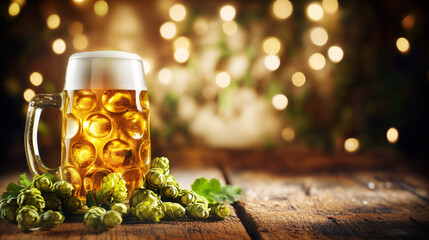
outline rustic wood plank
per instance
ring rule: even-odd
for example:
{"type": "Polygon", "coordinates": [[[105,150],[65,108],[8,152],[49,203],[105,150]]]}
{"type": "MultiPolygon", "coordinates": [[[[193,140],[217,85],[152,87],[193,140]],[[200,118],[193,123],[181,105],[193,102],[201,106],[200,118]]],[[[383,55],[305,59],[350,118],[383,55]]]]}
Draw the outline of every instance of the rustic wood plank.
{"type": "MultiPolygon", "coordinates": [[[[31,233],[24,233],[14,224],[10,223],[3,219],[0,220],[0,239],[99,239],[189,239],[211,239],[215,240],[222,239],[250,239],[244,227],[235,213],[234,209],[230,205],[231,214],[228,218],[222,221],[205,220],[203,221],[185,220],[177,221],[162,221],[158,223],[125,223],[107,232],[99,233],[87,228],[80,222],[66,222],[51,230],[47,231],[38,231],[31,233]]],[[[224,182],[223,175],[221,171],[215,168],[196,168],[174,169],[171,171],[181,186],[189,189],[195,178],[202,177],[210,178],[215,177],[224,182]]],[[[1,191],[4,191],[6,186],[5,182],[12,181],[16,181],[18,174],[2,177],[0,181],[1,191]]]]}
{"type": "Polygon", "coordinates": [[[281,238],[316,239],[367,238],[373,239],[388,238],[419,238],[423,239],[429,237],[429,203],[426,199],[428,186],[427,181],[410,173],[379,171],[299,174],[291,175],[249,170],[241,171],[228,170],[227,174],[229,182],[243,187],[244,193],[236,207],[239,215],[253,239],[276,239],[281,238]],[[411,179],[409,183],[403,179],[411,179]]]}

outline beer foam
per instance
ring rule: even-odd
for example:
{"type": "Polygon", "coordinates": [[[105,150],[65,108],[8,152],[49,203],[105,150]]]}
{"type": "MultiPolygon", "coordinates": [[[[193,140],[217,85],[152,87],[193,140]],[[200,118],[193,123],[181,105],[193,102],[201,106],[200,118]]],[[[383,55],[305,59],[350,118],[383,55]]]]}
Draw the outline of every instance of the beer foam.
{"type": "Polygon", "coordinates": [[[98,51],[96,52],[85,52],[73,54],[69,59],[66,73],[64,90],[71,90],[92,89],[96,90],[105,89],[144,90],[147,90],[147,87],[144,74],[143,63],[140,57],[136,54],[126,52],[114,51],[98,51]]]}

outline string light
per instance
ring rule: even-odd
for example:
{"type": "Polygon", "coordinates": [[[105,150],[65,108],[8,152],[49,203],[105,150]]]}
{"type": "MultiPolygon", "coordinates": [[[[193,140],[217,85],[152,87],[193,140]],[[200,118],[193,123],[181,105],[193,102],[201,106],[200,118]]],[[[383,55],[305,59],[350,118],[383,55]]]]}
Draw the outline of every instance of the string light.
{"type": "Polygon", "coordinates": [[[107,14],[109,6],[108,8],[108,6],[107,2],[103,0],[101,0],[96,2],[95,1],[94,7],[94,11],[97,15],[101,16],[105,16],[107,14]]]}
{"type": "Polygon", "coordinates": [[[236,22],[234,21],[227,21],[223,23],[222,27],[225,34],[229,35],[233,35],[237,31],[238,27],[236,22]]]}
{"type": "Polygon", "coordinates": [[[356,152],[359,148],[359,141],[355,138],[348,138],[344,143],[344,147],[347,152],[352,153],[356,152]]]}
{"type": "Polygon", "coordinates": [[[87,48],[88,44],[88,39],[85,35],[81,34],[79,34],[73,38],[73,45],[75,49],[79,50],[83,50],[87,48]]]}
{"type": "Polygon", "coordinates": [[[328,55],[331,61],[335,63],[336,63],[340,62],[343,58],[344,54],[342,49],[338,46],[331,46],[328,50],[328,55]]]}
{"type": "Polygon", "coordinates": [[[402,21],[402,25],[404,29],[409,30],[414,26],[415,22],[415,18],[413,14],[410,14],[406,16],[402,21]]]}
{"type": "Polygon", "coordinates": [[[386,134],[387,140],[392,144],[396,143],[398,139],[399,135],[398,130],[396,128],[392,127],[390,128],[389,128],[386,134]]]}
{"type": "Polygon", "coordinates": [[[306,79],[305,75],[301,72],[297,72],[292,75],[292,82],[296,87],[300,87],[304,85],[306,80],[306,79]]]}
{"type": "Polygon", "coordinates": [[[318,21],[322,18],[324,14],[322,6],[318,3],[315,2],[315,3],[310,4],[307,9],[307,15],[309,19],[314,21],[318,21]]]}
{"type": "Polygon", "coordinates": [[[409,42],[406,38],[402,37],[401,37],[397,39],[396,44],[397,47],[399,51],[403,53],[407,53],[409,50],[410,46],[409,42]]]}
{"type": "Polygon", "coordinates": [[[281,47],[281,43],[279,39],[275,37],[271,36],[271,37],[266,38],[263,42],[262,46],[265,53],[270,55],[274,55],[278,53],[280,51],[281,47]]]}
{"type": "Polygon", "coordinates": [[[177,48],[174,53],[174,58],[177,62],[182,63],[186,62],[188,59],[190,54],[188,49],[184,48],[177,48]]]}
{"type": "Polygon", "coordinates": [[[278,56],[276,55],[269,55],[265,57],[264,62],[266,68],[271,71],[274,71],[278,69],[280,65],[280,60],[278,56]]]}
{"type": "Polygon", "coordinates": [[[60,22],[61,22],[60,18],[57,14],[54,14],[50,15],[47,19],[47,25],[49,29],[55,29],[59,27],[60,26],[60,22]]]}
{"type": "Polygon", "coordinates": [[[14,3],[11,3],[8,9],[8,11],[9,15],[13,17],[19,14],[20,10],[20,7],[18,3],[16,2],[12,2],[14,3]]]}
{"type": "Polygon", "coordinates": [[[174,42],[174,47],[175,49],[180,48],[187,48],[187,50],[190,46],[190,42],[188,38],[183,36],[181,36],[177,38],[174,42]]]}
{"type": "Polygon", "coordinates": [[[173,75],[171,71],[167,68],[162,68],[158,73],[158,79],[161,83],[166,85],[170,83],[172,81],[173,77],[173,75]]]}
{"type": "Polygon", "coordinates": [[[291,2],[287,0],[277,0],[273,2],[272,9],[272,13],[275,18],[282,20],[287,18],[292,14],[293,10],[293,6],[291,2]]]}
{"type": "Polygon", "coordinates": [[[24,99],[28,102],[35,96],[35,92],[31,89],[26,89],[23,94],[24,99]]]}
{"type": "Polygon", "coordinates": [[[322,3],[324,10],[328,13],[335,13],[337,11],[338,7],[338,1],[336,0],[323,0],[322,3]]]}
{"type": "Polygon", "coordinates": [[[81,22],[77,21],[73,21],[73,22],[69,24],[68,29],[68,31],[71,36],[75,36],[81,34],[83,31],[83,26],[81,22]]]}
{"type": "Polygon", "coordinates": [[[147,74],[151,71],[151,66],[150,62],[144,59],[142,59],[143,65],[144,73],[147,74]]]}
{"type": "Polygon", "coordinates": [[[326,62],[325,58],[322,54],[318,53],[314,53],[316,54],[311,55],[308,61],[309,66],[313,69],[316,70],[320,70],[324,67],[326,62]]]}
{"type": "Polygon", "coordinates": [[[328,34],[326,30],[324,28],[320,27],[316,27],[311,30],[310,37],[311,40],[315,45],[322,46],[328,41],[328,34]]]}
{"type": "Polygon", "coordinates": [[[160,28],[160,32],[161,36],[165,39],[171,39],[175,36],[177,31],[176,26],[173,22],[167,22],[163,24],[162,24],[160,28]]]}
{"type": "Polygon", "coordinates": [[[178,22],[183,21],[186,16],[186,11],[187,13],[185,6],[181,4],[176,4],[172,6],[169,11],[170,18],[175,21],[178,22]]]}
{"type": "Polygon", "coordinates": [[[236,12],[235,8],[231,5],[226,5],[221,8],[219,13],[222,20],[226,21],[230,21],[233,20],[236,14],[236,12]]]}
{"type": "Polygon", "coordinates": [[[295,133],[293,129],[289,127],[287,127],[282,130],[281,135],[284,140],[288,142],[291,142],[295,137],[295,133]]]}
{"type": "Polygon", "coordinates": [[[35,86],[38,86],[42,84],[43,80],[43,76],[38,72],[35,72],[31,73],[29,78],[31,83],[35,86]]]}
{"type": "Polygon", "coordinates": [[[52,47],[53,50],[55,52],[53,53],[60,54],[64,53],[66,49],[66,45],[63,39],[57,39],[53,42],[52,47]]]}
{"type": "Polygon", "coordinates": [[[280,111],[285,109],[286,108],[288,104],[288,100],[286,96],[282,94],[277,94],[272,97],[272,104],[275,109],[280,110],[280,111]]]}
{"type": "Polygon", "coordinates": [[[226,72],[221,72],[217,74],[215,80],[216,78],[216,83],[219,87],[224,88],[228,87],[229,86],[231,82],[231,78],[229,74],[226,72]]]}

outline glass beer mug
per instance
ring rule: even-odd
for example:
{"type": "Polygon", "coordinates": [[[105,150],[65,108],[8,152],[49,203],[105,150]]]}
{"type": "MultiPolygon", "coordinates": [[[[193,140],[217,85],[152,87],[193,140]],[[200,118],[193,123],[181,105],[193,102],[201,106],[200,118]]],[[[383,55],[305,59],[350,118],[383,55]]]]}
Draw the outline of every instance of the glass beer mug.
{"type": "Polygon", "coordinates": [[[112,172],[120,172],[125,179],[129,193],[133,189],[142,185],[142,176],[147,170],[150,163],[149,103],[142,61],[138,55],[124,52],[108,51],[86,52],[73,54],[69,59],[66,74],[63,92],[54,94],[38,94],[29,103],[25,133],[25,150],[30,171],[34,174],[50,173],[73,184],[75,188],[75,196],[82,197],[91,189],[99,189],[102,178],[112,172]],[[52,169],[45,166],[42,161],[38,150],[37,137],[37,130],[41,113],[44,107],[56,107],[62,111],[61,164],[58,168],[52,169]]]}

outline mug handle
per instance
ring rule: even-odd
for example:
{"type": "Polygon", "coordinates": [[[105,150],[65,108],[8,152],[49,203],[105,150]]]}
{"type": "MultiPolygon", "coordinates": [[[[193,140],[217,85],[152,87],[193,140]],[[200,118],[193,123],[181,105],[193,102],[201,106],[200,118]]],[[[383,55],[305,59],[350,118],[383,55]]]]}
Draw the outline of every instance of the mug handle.
{"type": "Polygon", "coordinates": [[[62,110],[63,106],[63,93],[56,93],[54,94],[39,94],[33,97],[29,103],[26,122],[24,138],[25,151],[26,155],[27,161],[30,171],[33,175],[38,174],[42,174],[46,172],[53,174],[61,179],[60,167],[52,169],[45,166],[41,159],[39,152],[37,139],[38,127],[41,114],[42,110],[46,107],[55,107],[62,110]]]}

